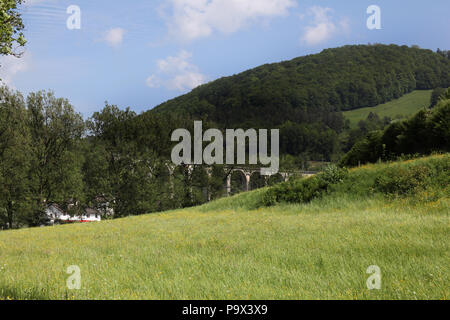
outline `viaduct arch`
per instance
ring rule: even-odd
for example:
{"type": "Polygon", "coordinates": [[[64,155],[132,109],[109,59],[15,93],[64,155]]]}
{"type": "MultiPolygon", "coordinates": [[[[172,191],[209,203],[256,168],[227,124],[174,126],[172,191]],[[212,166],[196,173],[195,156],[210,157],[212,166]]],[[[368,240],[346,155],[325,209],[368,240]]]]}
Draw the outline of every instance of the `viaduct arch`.
{"type": "MultiPolygon", "coordinates": [[[[226,182],[225,189],[228,196],[232,195],[232,177],[235,172],[243,176],[243,184],[240,191],[250,191],[258,188],[252,188],[252,181],[255,182],[255,179],[258,179],[257,185],[264,184],[263,186],[268,186],[273,179],[277,177],[280,179],[275,179],[276,182],[284,182],[290,180],[288,179],[295,176],[298,177],[307,177],[315,175],[318,172],[310,171],[279,171],[278,173],[271,175],[261,175],[261,168],[251,167],[236,167],[224,166],[224,170],[226,177],[226,182]]],[[[169,175],[173,175],[177,167],[177,166],[171,163],[172,164],[167,164],[169,175]]],[[[187,167],[189,174],[192,174],[195,168],[195,165],[187,165],[187,167]]],[[[212,167],[206,167],[206,172],[210,178],[212,175],[212,167]]]]}
{"type": "Polygon", "coordinates": [[[256,176],[260,178],[260,179],[264,179],[265,186],[267,186],[271,177],[277,175],[281,176],[283,181],[288,181],[290,177],[297,176],[301,176],[306,177],[311,176],[316,174],[316,172],[308,171],[281,171],[273,175],[265,176],[261,175],[261,168],[247,168],[241,167],[231,168],[225,167],[225,171],[228,173],[226,181],[226,186],[227,194],[231,196],[232,190],[232,174],[236,172],[242,174],[245,178],[245,182],[244,191],[251,191],[251,185],[252,179],[256,176]]]}

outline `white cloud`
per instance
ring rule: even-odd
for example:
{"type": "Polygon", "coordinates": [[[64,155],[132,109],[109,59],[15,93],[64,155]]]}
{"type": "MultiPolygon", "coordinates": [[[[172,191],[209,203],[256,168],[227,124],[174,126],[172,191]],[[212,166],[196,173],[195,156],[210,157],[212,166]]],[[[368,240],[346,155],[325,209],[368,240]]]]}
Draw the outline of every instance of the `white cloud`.
{"type": "Polygon", "coordinates": [[[326,8],[318,6],[314,6],[308,10],[308,14],[313,17],[313,24],[305,28],[305,32],[301,39],[304,42],[308,45],[312,46],[317,45],[326,41],[338,32],[342,30],[346,31],[348,28],[348,22],[345,18],[336,24],[330,14],[333,11],[329,8],[326,8]]]}
{"type": "Polygon", "coordinates": [[[168,23],[169,30],[169,34],[182,40],[187,41],[209,36],[215,31],[221,32],[227,34],[235,32],[250,22],[258,19],[286,15],[291,7],[297,6],[295,0],[170,0],[171,12],[166,18],[168,23]]]}
{"type": "Polygon", "coordinates": [[[206,82],[206,76],[200,73],[199,68],[188,61],[193,55],[183,49],[177,56],[170,56],[165,59],[157,60],[157,73],[147,78],[146,83],[150,88],[155,88],[163,86],[171,90],[183,91],[190,90],[206,82]]]}
{"type": "Polygon", "coordinates": [[[122,44],[125,32],[125,30],[121,28],[115,28],[108,30],[105,35],[104,40],[107,44],[113,47],[116,47],[121,45],[122,44]]]}
{"type": "Polygon", "coordinates": [[[24,0],[21,5],[25,8],[38,7],[36,8],[42,7],[58,9],[65,8],[64,9],[69,5],[64,6],[64,4],[61,4],[62,0],[24,0]]]}
{"type": "Polygon", "coordinates": [[[154,75],[148,77],[146,81],[147,86],[151,88],[157,88],[161,86],[161,81],[158,76],[154,75]]]}
{"type": "Polygon", "coordinates": [[[0,85],[6,85],[9,87],[14,88],[13,82],[14,78],[18,73],[26,71],[28,69],[30,60],[30,55],[26,53],[20,58],[17,58],[13,56],[0,56],[0,85]]]}
{"type": "Polygon", "coordinates": [[[56,1],[40,0],[25,0],[23,4],[25,5],[23,6],[31,6],[40,4],[46,2],[54,2],[56,1]]]}
{"type": "Polygon", "coordinates": [[[198,72],[185,72],[176,76],[168,82],[168,88],[173,90],[182,91],[189,90],[195,88],[204,83],[205,83],[205,76],[202,74],[198,72]]]}

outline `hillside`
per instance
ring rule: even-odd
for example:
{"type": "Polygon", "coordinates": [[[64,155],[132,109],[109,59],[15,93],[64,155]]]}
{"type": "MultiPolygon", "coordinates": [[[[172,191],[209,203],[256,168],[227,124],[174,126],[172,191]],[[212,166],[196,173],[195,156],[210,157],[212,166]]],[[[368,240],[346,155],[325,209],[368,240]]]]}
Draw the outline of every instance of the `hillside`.
{"type": "MultiPolygon", "coordinates": [[[[372,107],[400,98],[415,90],[425,90],[450,86],[450,60],[446,54],[413,47],[376,44],[378,45],[354,45],[324,50],[318,54],[310,55],[283,62],[264,65],[230,77],[225,77],[198,87],[189,93],[166,102],[149,111],[132,118],[124,127],[128,131],[136,129],[130,136],[132,141],[138,141],[139,145],[150,149],[157,148],[154,143],[148,143],[148,132],[160,138],[152,140],[164,144],[164,157],[170,156],[170,133],[179,128],[193,129],[193,120],[202,120],[205,128],[229,129],[234,128],[253,128],[280,129],[280,154],[292,156],[298,168],[307,161],[336,161],[351,149],[357,141],[363,139],[371,130],[382,130],[389,122],[368,120],[364,130],[354,131],[348,127],[343,111],[372,107]],[[151,133],[150,125],[158,127],[151,133]],[[159,125],[163,120],[165,125],[159,125]]],[[[401,108],[409,113],[417,106],[414,98],[412,102],[406,97],[401,108]]],[[[110,115],[105,114],[101,116],[107,119],[110,115]]]]}
{"type": "Polygon", "coordinates": [[[97,223],[0,232],[0,299],[255,299],[449,299],[448,276],[449,249],[448,245],[450,192],[449,185],[450,154],[394,163],[371,165],[351,170],[343,180],[332,185],[324,195],[306,203],[279,204],[271,207],[262,206],[262,200],[269,191],[292,186],[298,186],[298,182],[260,190],[213,202],[201,207],[97,223]],[[366,287],[367,267],[378,265],[382,273],[382,290],[369,291],[366,287]],[[399,178],[415,177],[419,171],[423,178],[411,185],[408,194],[397,194],[395,181],[391,180],[392,172],[400,173],[399,178]],[[82,290],[66,290],[67,266],[76,265],[81,268],[82,290]]]}
{"type": "MultiPolygon", "coordinates": [[[[363,138],[356,142],[351,149],[340,161],[340,165],[345,166],[355,166],[359,164],[370,163],[395,159],[404,155],[425,154],[430,154],[434,152],[450,152],[450,89],[446,89],[440,97],[435,106],[431,109],[423,109],[407,119],[399,121],[394,121],[381,130],[374,129],[363,138]]],[[[357,126],[361,126],[360,122],[357,126]]]]}
{"type": "Polygon", "coordinates": [[[355,45],[325,50],[318,54],[301,57],[279,63],[264,65],[233,76],[222,78],[194,89],[192,92],[169,101],[155,108],[155,112],[171,112],[187,117],[212,121],[222,128],[251,127],[262,127],[266,128],[279,126],[288,121],[299,123],[321,123],[336,131],[342,129],[342,116],[335,112],[375,106],[396,99],[414,90],[432,89],[436,87],[448,87],[450,83],[450,59],[440,54],[427,50],[394,45],[378,45],[355,45]]]}
{"type": "Polygon", "coordinates": [[[381,118],[388,117],[392,119],[406,118],[414,114],[420,110],[430,106],[431,90],[417,90],[410,93],[406,94],[400,98],[374,107],[361,108],[344,112],[344,117],[350,121],[351,127],[356,127],[359,121],[367,119],[370,113],[375,113],[381,118]]]}

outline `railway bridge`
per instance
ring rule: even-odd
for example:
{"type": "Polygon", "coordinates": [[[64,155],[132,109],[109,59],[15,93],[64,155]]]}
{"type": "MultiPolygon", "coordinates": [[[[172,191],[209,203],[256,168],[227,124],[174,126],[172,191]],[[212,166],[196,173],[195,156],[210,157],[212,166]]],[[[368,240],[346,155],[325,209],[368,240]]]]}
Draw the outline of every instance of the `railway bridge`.
{"type": "Polygon", "coordinates": [[[261,168],[245,167],[225,167],[226,173],[227,173],[226,186],[227,193],[229,196],[232,192],[232,183],[233,175],[236,176],[237,175],[241,177],[242,188],[241,191],[249,191],[255,189],[253,186],[257,188],[263,187],[269,185],[271,181],[275,182],[281,182],[288,181],[292,177],[307,177],[315,175],[318,172],[310,171],[296,171],[292,170],[288,171],[280,171],[276,174],[265,176],[261,175],[261,168]]]}
{"type": "MultiPolygon", "coordinates": [[[[262,175],[261,172],[262,168],[255,166],[228,166],[223,166],[224,174],[224,192],[229,195],[245,191],[249,191],[271,185],[278,183],[287,181],[292,177],[306,177],[315,175],[317,172],[313,171],[295,170],[281,170],[278,172],[271,175],[262,175]]],[[[213,166],[207,167],[200,165],[193,165],[183,165],[187,170],[190,175],[199,167],[203,168],[210,177],[213,175],[213,166]]],[[[168,163],[167,166],[169,170],[169,174],[172,175],[178,166],[168,163]]]]}

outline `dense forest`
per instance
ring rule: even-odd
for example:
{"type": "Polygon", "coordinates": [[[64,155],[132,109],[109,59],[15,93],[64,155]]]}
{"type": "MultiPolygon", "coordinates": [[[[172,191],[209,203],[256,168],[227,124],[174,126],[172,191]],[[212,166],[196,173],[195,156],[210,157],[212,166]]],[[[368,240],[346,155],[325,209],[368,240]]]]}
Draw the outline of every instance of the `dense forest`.
{"type": "MultiPolygon", "coordinates": [[[[403,121],[394,121],[384,130],[373,130],[363,139],[357,142],[353,147],[343,158],[339,163],[343,166],[355,166],[359,164],[372,163],[382,160],[393,160],[401,156],[408,155],[420,155],[429,154],[435,151],[440,152],[450,152],[450,89],[444,92],[438,88],[435,92],[442,92],[431,110],[424,110],[420,111],[411,118],[403,121]]],[[[434,101],[434,94],[432,98],[432,104],[434,101]]]]}
{"type": "MultiPolygon", "coordinates": [[[[179,127],[193,131],[193,119],[203,120],[204,130],[211,128],[280,128],[281,169],[307,169],[308,160],[338,161],[346,153],[343,164],[348,165],[392,157],[411,152],[427,153],[437,149],[448,149],[448,106],[439,101],[450,83],[450,54],[445,51],[434,52],[417,48],[380,45],[367,45],[328,49],[319,54],[298,58],[291,61],[264,66],[201,86],[189,93],[139,115],[129,109],[122,110],[108,103],[101,110],[85,121],[67,99],[58,98],[51,92],[35,92],[25,97],[20,93],[4,87],[0,89],[0,229],[46,224],[45,208],[55,202],[71,214],[77,215],[88,207],[99,209],[106,202],[113,207],[116,217],[141,214],[197,205],[224,195],[224,184],[229,173],[219,165],[208,169],[201,166],[190,168],[186,166],[171,167],[170,154],[174,145],[171,141],[171,133],[179,127]],[[432,111],[424,111],[407,122],[401,122],[371,114],[352,129],[342,115],[343,110],[371,106],[391,100],[415,89],[435,89],[430,104],[432,111]],[[372,150],[378,150],[375,154],[366,154],[372,150]]],[[[257,181],[257,187],[264,185],[257,181]]]]}
{"type": "Polygon", "coordinates": [[[435,52],[414,47],[374,44],[376,45],[355,45],[325,50],[318,54],[301,57],[289,61],[261,66],[234,76],[222,78],[196,88],[190,93],[169,101],[150,111],[163,114],[172,113],[186,118],[207,120],[220,128],[281,128],[282,152],[317,160],[337,160],[355,141],[355,131],[348,141],[342,141],[339,136],[344,131],[349,129],[341,111],[374,106],[397,98],[416,89],[433,89],[439,87],[446,88],[450,86],[450,53],[446,51],[435,52]]]}
{"type": "Polygon", "coordinates": [[[222,78],[194,89],[191,93],[169,101],[155,108],[159,112],[173,112],[194,118],[210,120],[225,128],[248,127],[270,127],[279,126],[289,120],[299,123],[323,121],[331,128],[337,130],[343,125],[329,115],[334,112],[374,106],[400,97],[404,94],[417,89],[431,89],[450,86],[450,60],[447,51],[438,53],[414,47],[375,44],[377,45],[356,45],[324,50],[321,53],[297,58],[290,61],[261,66],[234,76],[222,78]]]}
{"type": "Polygon", "coordinates": [[[115,218],[197,205],[224,195],[224,180],[227,174],[221,166],[213,167],[210,176],[200,165],[191,172],[187,166],[172,167],[170,163],[171,133],[174,128],[188,126],[188,121],[156,114],[140,117],[128,109],[122,110],[108,104],[85,122],[66,98],[56,98],[52,92],[31,93],[25,98],[18,92],[2,87],[0,91],[0,229],[42,225],[47,223],[46,207],[54,202],[70,214],[79,215],[88,207],[101,211],[106,202],[113,209],[115,218]]]}

